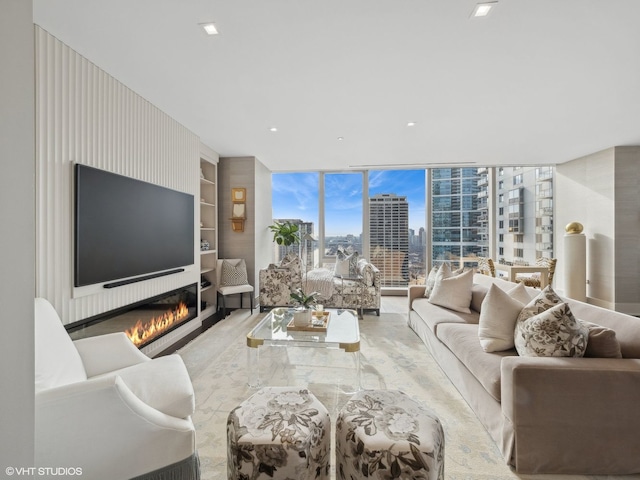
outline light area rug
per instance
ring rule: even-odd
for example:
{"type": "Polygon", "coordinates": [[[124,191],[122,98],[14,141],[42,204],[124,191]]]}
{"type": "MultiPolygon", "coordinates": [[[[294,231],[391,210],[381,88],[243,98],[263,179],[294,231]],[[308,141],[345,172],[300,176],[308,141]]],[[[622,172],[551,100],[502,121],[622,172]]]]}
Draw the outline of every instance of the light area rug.
{"type": "MultiPolygon", "coordinates": [[[[504,479],[551,480],[589,480],[640,479],[640,475],[622,476],[548,475],[517,475],[506,465],[498,449],[473,412],[435,362],[424,345],[407,325],[405,314],[383,313],[379,317],[367,314],[360,322],[362,387],[368,389],[387,389],[402,390],[438,415],[445,431],[445,475],[448,480],[500,480],[504,479]]],[[[226,422],[229,412],[257,390],[248,387],[248,349],[245,336],[266,313],[250,315],[239,309],[178,351],[184,360],[194,385],[196,400],[196,410],[193,418],[197,433],[197,443],[203,480],[226,478],[226,422]]],[[[274,386],[301,386],[309,388],[328,409],[334,426],[338,411],[350,397],[356,383],[354,356],[341,350],[301,347],[260,347],[260,371],[262,384],[274,386]]],[[[332,454],[332,478],[335,478],[335,462],[332,454]]]]}

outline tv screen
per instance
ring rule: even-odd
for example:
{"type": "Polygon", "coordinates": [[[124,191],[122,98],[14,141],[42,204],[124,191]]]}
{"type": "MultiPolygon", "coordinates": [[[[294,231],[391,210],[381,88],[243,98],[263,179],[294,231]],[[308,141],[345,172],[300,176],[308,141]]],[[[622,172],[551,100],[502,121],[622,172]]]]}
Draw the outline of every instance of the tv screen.
{"type": "Polygon", "coordinates": [[[81,164],[75,164],[75,268],[74,283],[77,287],[113,281],[186,266],[194,263],[194,196],[81,164]]]}

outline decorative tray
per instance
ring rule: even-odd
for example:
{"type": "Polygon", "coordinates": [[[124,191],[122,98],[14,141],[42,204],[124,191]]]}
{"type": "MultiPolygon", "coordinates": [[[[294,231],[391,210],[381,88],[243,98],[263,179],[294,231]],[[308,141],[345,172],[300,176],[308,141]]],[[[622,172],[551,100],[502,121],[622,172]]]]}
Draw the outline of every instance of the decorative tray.
{"type": "Polygon", "coordinates": [[[312,314],[312,324],[310,325],[298,326],[294,325],[294,321],[292,318],[287,325],[287,330],[296,331],[319,332],[326,332],[330,318],[330,312],[326,311],[320,313],[313,311],[312,314]]]}

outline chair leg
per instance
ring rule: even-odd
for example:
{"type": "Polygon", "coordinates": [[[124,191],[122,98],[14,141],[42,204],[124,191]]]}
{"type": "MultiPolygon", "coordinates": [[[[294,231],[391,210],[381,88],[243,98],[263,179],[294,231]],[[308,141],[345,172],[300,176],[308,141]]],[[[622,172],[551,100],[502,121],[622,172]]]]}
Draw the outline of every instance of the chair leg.
{"type": "Polygon", "coordinates": [[[253,312],[254,305],[253,298],[253,292],[249,292],[250,298],[250,309],[251,315],[253,312]]]}
{"type": "Polygon", "coordinates": [[[227,315],[226,310],[225,296],[223,295],[221,295],[222,300],[223,318],[226,318],[227,315]]]}
{"type": "Polygon", "coordinates": [[[240,296],[240,309],[244,308],[243,307],[243,294],[241,291],[240,296]]]}

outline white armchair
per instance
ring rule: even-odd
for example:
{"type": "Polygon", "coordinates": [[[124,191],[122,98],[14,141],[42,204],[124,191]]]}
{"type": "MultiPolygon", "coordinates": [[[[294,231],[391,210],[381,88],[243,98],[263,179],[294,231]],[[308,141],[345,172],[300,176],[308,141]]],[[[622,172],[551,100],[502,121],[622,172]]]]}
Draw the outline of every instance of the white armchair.
{"type": "Polygon", "coordinates": [[[122,332],[72,341],[52,305],[46,299],[38,298],[35,302],[35,391],[35,465],[40,466],[60,466],[81,468],[84,477],[95,479],[163,479],[178,478],[190,480],[200,478],[198,458],[195,446],[195,428],[191,419],[195,404],[192,384],[181,357],[174,355],[151,359],[139,351],[122,332]]]}

